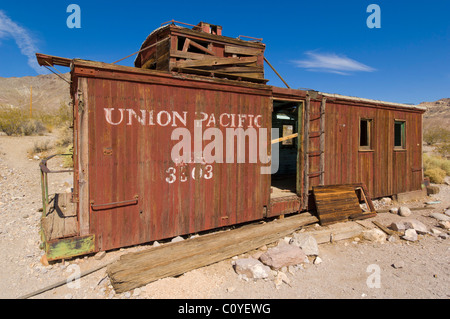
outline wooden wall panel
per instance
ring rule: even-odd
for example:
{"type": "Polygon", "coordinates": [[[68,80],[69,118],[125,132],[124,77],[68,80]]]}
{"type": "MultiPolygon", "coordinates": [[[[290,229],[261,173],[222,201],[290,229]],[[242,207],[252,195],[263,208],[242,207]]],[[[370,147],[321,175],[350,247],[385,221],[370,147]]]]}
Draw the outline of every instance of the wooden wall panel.
{"type": "MultiPolygon", "coordinates": [[[[325,185],[332,185],[350,183],[364,183],[373,198],[393,195],[399,193],[420,189],[422,181],[422,116],[420,111],[391,108],[377,105],[369,105],[352,102],[328,99],[326,104],[325,149],[325,185]],[[359,145],[360,118],[372,119],[372,150],[360,150],[359,145]],[[394,123],[395,119],[406,120],[406,148],[402,150],[394,150],[394,123]]],[[[314,180],[310,178],[310,186],[318,185],[314,180]]],[[[319,101],[312,101],[311,104],[317,103],[319,101]]],[[[311,164],[315,163],[310,159],[311,164]]]]}

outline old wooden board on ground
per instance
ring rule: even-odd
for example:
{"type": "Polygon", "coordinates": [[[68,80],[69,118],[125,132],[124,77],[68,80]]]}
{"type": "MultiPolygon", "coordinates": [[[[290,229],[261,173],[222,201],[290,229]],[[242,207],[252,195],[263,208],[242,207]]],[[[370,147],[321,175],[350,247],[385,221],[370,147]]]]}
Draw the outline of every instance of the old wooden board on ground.
{"type": "Polygon", "coordinates": [[[252,250],[273,242],[293,232],[303,226],[318,222],[317,218],[308,213],[302,213],[265,223],[249,224],[232,230],[219,232],[198,237],[179,242],[171,243],[140,252],[123,255],[119,260],[108,267],[107,272],[115,291],[119,293],[136,288],[165,277],[179,275],[191,270],[205,266],[252,250]]]}
{"type": "Polygon", "coordinates": [[[373,205],[368,194],[364,194],[365,187],[364,187],[359,184],[347,184],[343,185],[318,186],[312,188],[318,217],[321,225],[326,225],[340,221],[344,221],[350,219],[360,219],[372,217],[376,215],[373,205]],[[361,207],[356,191],[360,191],[361,201],[365,202],[368,208],[368,211],[364,211],[361,207]]]}

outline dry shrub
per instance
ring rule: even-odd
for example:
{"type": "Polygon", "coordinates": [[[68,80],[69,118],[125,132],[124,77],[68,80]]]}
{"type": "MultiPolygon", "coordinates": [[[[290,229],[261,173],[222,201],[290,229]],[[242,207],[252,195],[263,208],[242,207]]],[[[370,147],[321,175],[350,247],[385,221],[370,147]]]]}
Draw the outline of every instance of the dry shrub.
{"type": "Polygon", "coordinates": [[[440,156],[424,154],[423,156],[424,174],[425,176],[429,177],[431,182],[439,184],[443,183],[445,176],[450,176],[450,161],[440,156]]]}
{"type": "Polygon", "coordinates": [[[43,134],[46,130],[45,126],[41,120],[35,119],[30,119],[28,114],[22,110],[17,108],[8,108],[4,107],[0,109],[0,130],[7,134],[8,136],[17,135],[24,135],[28,136],[30,135],[43,134]]]}
{"type": "Polygon", "coordinates": [[[430,180],[430,182],[437,184],[442,184],[444,183],[444,179],[446,175],[445,171],[437,167],[435,168],[428,169],[424,171],[424,175],[428,177],[430,180]]]}
{"type": "Polygon", "coordinates": [[[424,132],[423,140],[429,145],[434,145],[438,143],[446,143],[449,141],[450,137],[450,131],[442,127],[432,127],[434,128],[430,128],[424,132]]]}

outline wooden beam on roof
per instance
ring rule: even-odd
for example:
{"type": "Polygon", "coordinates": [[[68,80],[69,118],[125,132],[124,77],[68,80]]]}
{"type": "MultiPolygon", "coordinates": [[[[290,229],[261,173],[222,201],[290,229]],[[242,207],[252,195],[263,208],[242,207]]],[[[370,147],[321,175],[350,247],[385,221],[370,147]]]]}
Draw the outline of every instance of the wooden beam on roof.
{"type": "Polygon", "coordinates": [[[177,61],[176,66],[179,67],[195,67],[208,66],[225,65],[246,64],[253,63],[257,61],[256,57],[229,58],[222,58],[210,57],[206,56],[203,60],[183,61],[177,61]]]}
{"type": "Polygon", "coordinates": [[[262,49],[254,48],[241,47],[226,45],[224,51],[225,49],[225,53],[234,54],[244,55],[248,55],[253,56],[258,55],[262,53],[262,49]]]}
{"type": "Polygon", "coordinates": [[[57,65],[61,66],[70,67],[70,66],[72,59],[54,56],[38,53],[36,53],[37,60],[39,65],[42,66],[46,66],[50,65],[52,66],[57,65]]]}

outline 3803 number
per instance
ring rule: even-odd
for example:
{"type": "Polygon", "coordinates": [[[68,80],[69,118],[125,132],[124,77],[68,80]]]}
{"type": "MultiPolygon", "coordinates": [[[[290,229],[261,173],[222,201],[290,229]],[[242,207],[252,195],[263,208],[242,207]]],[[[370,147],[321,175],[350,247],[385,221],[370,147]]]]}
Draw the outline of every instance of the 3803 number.
{"type": "Polygon", "coordinates": [[[207,165],[204,167],[196,167],[190,168],[186,166],[173,167],[169,167],[166,171],[167,176],[165,179],[167,183],[171,184],[178,180],[182,182],[188,181],[191,177],[193,180],[198,179],[205,179],[207,180],[213,177],[213,165],[207,165]]]}

